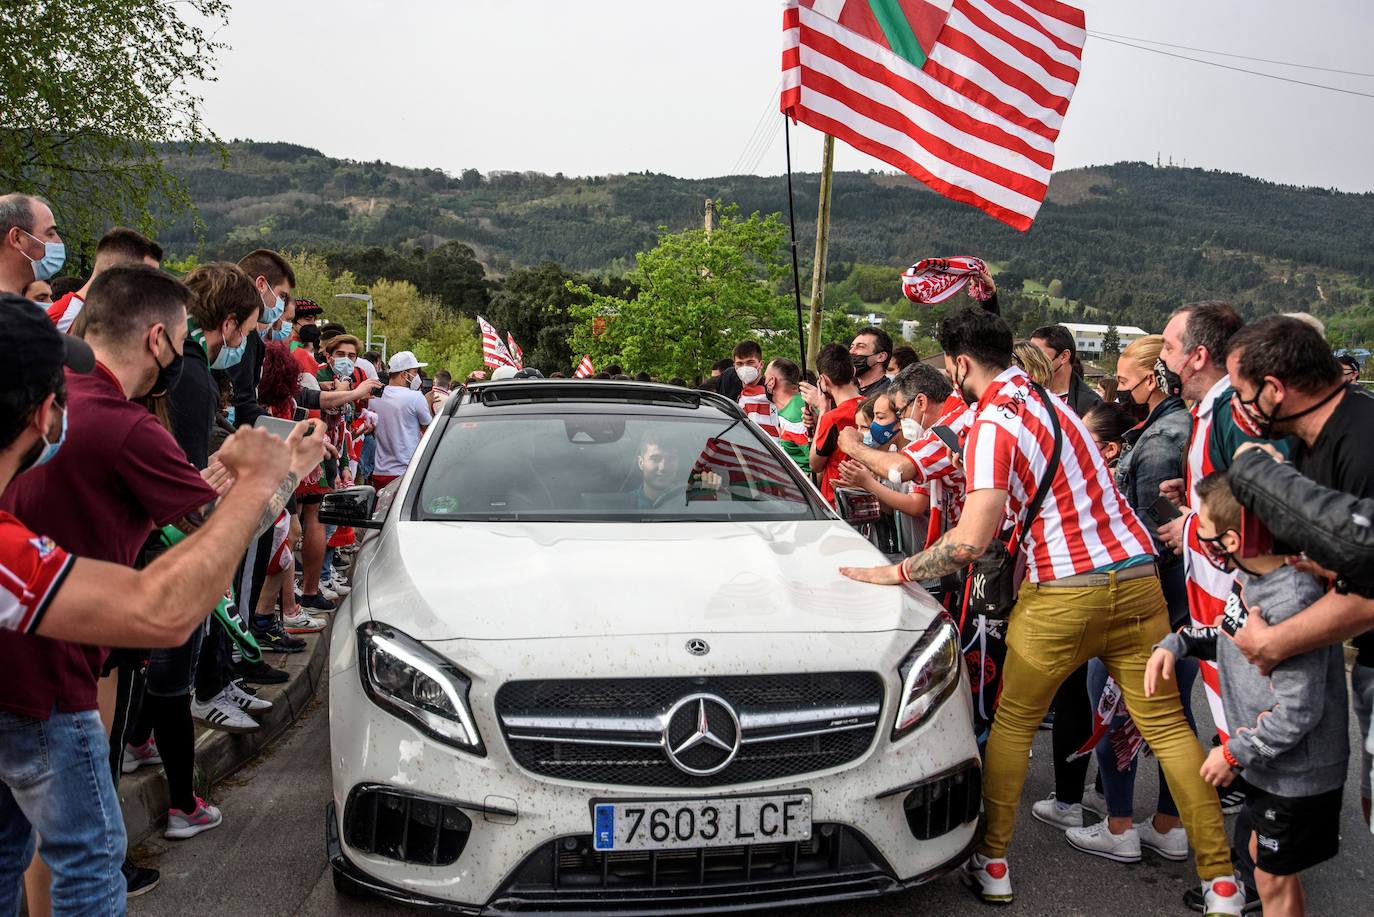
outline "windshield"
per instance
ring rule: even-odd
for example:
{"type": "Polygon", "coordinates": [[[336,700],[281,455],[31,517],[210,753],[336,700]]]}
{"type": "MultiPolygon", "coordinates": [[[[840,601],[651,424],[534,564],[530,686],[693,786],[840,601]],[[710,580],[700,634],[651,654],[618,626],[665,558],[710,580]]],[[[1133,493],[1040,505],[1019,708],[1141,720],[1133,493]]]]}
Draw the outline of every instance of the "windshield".
{"type": "Polygon", "coordinates": [[[557,416],[510,414],[449,421],[421,483],[417,508],[422,518],[456,520],[595,521],[742,521],[820,518],[788,459],[774,457],[745,422],[713,417],[580,413],[557,416]]]}

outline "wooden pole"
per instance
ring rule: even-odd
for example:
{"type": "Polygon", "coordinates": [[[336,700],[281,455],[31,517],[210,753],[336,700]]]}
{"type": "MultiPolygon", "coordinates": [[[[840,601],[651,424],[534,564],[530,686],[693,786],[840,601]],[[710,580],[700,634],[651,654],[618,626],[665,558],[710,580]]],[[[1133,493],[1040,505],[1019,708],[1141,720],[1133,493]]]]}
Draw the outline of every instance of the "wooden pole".
{"type": "Polygon", "coordinates": [[[834,138],[827,134],[824,141],[816,237],[816,247],[814,259],[806,361],[809,368],[814,369],[820,345],[820,317],[823,306],[828,254],[828,246],[833,178],[834,150],[834,138]]]}

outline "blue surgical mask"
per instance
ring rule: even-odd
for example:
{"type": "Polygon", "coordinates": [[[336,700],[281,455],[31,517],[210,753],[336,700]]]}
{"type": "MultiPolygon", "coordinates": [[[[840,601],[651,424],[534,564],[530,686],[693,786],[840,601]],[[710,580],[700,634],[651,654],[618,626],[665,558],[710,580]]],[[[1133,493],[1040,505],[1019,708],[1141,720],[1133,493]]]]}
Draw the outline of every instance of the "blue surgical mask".
{"type": "Polygon", "coordinates": [[[231,426],[234,425],[236,413],[235,406],[231,406],[226,409],[225,416],[227,421],[231,426]]]}
{"type": "Polygon", "coordinates": [[[45,433],[42,437],[45,446],[32,464],[19,469],[19,473],[43,465],[52,459],[58,452],[65,440],[68,427],[68,412],[64,406],[60,432],[56,442],[49,442],[45,433]]]}
{"type": "Polygon", "coordinates": [[[331,364],[334,372],[337,377],[351,377],[355,367],[354,361],[345,357],[338,357],[333,360],[331,364]]]}
{"type": "Polygon", "coordinates": [[[279,295],[275,299],[273,305],[264,309],[260,315],[258,321],[260,324],[271,325],[278,321],[284,313],[285,301],[283,297],[279,295]]]}
{"type": "Polygon", "coordinates": [[[875,446],[881,446],[885,445],[895,436],[899,426],[897,422],[884,425],[874,422],[870,424],[869,431],[873,442],[875,446]]]}
{"type": "Polygon", "coordinates": [[[62,241],[54,242],[45,242],[32,234],[25,232],[30,237],[44,245],[45,252],[43,257],[37,260],[31,259],[33,272],[36,280],[48,280],[55,276],[62,267],[65,261],[65,245],[62,241]]]}
{"type": "Polygon", "coordinates": [[[227,341],[222,344],[220,351],[211,365],[212,370],[226,370],[240,363],[245,353],[247,337],[245,334],[238,345],[234,346],[227,345],[227,341]]]}
{"type": "Polygon", "coordinates": [[[270,330],[270,340],[278,342],[285,342],[291,337],[291,327],[284,325],[280,328],[270,330]]]}

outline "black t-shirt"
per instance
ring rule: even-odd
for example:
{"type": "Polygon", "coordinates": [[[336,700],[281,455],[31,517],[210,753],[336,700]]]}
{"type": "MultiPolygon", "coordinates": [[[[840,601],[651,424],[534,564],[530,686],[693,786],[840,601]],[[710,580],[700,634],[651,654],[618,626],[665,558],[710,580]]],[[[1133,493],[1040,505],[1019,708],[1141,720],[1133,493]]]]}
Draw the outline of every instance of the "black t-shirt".
{"type": "MultiPolygon", "coordinates": [[[[1369,458],[1374,455],[1374,397],[1356,386],[1349,386],[1313,445],[1309,448],[1299,440],[1293,452],[1293,462],[1301,473],[1319,484],[1362,498],[1374,498],[1374,463],[1369,458]]],[[[1374,630],[1359,636],[1353,641],[1359,653],[1359,665],[1374,666],[1374,630]]]]}
{"type": "Polygon", "coordinates": [[[210,437],[219,403],[219,387],[210,370],[206,351],[188,335],[184,344],[182,370],[177,380],[168,390],[166,402],[173,435],[191,463],[198,469],[204,470],[208,465],[210,437]]]}

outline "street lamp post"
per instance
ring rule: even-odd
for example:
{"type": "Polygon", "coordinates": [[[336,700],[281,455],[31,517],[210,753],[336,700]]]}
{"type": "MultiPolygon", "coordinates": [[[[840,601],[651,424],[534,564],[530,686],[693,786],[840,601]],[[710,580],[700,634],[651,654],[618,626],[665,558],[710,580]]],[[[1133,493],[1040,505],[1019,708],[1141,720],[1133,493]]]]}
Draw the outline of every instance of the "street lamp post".
{"type": "Polygon", "coordinates": [[[373,299],[370,294],[346,293],[335,294],[335,298],[344,298],[362,301],[366,302],[366,343],[365,350],[372,350],[372,331],[373,299]]]}

